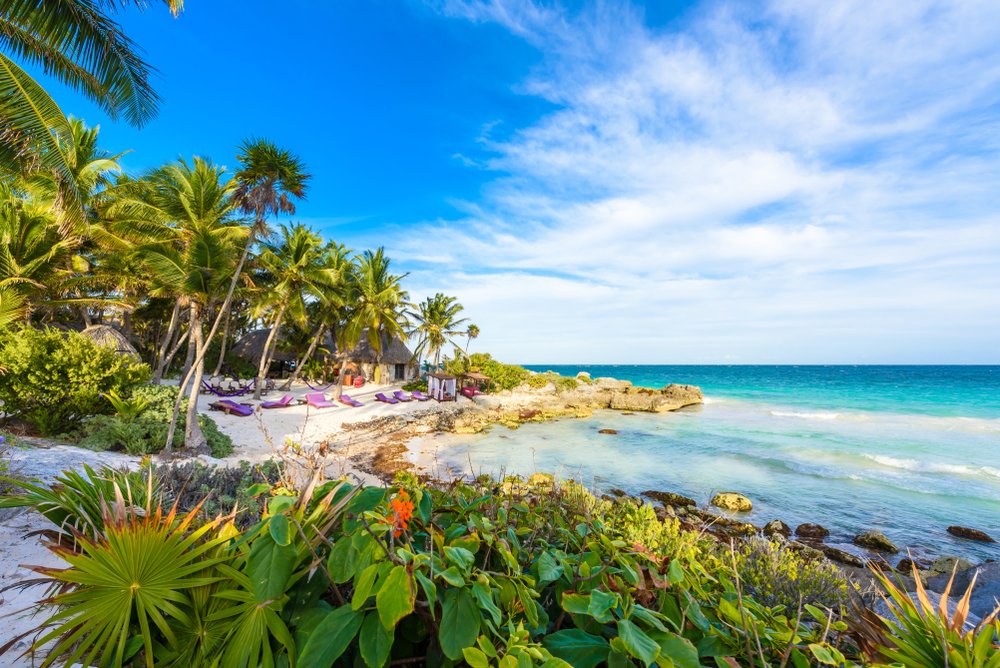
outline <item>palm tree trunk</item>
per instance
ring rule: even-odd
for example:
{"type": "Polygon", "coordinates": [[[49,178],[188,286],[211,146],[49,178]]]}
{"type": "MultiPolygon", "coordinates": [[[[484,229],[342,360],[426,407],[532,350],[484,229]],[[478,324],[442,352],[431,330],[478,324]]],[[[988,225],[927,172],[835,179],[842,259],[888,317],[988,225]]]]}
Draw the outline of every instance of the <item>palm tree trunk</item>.
{"type": "Polygon", "coordinates": [[[281,386],[281,390],[285,391],[289,390],[294,382],[298,380],[301,374],[303,366],[309,361],[316,350],[327,328],[325,324],[321,323],[317,329],[311,342],[309,347],[300,362],[297,363],[295,370],[290,378],[281,386]]]}
{"type": "Polygon", "coordinates": [[[336,400],[339,400],[343,392],[344,379],[349,361],[345,353],[344,359],[341,364],[336,391],[336,400]]]}
{"type": "Polygon", "coordinates": [[[225,326],[223,330],[221,346],[218,360],[212,376],[217,376],[220,374],[225,361],[227,344],[230,333],[232,319],[231,312],[227,311],[226,313],[225,326]]]}
{"type": "Polygon", "coordinates": [[[178,338],[169,352],[164,362],[162,373],[165,375],[169,370],[172,364],[173,360],[180,348],[188,339],[191,333],[190,326],[178,338]]]}
{"type": "Polygon", "coordinates": [[[179,298],[174,305],[168,328],[163,338],[157,357],[155,370],[153,376],[153,384],[159,384],[165,371],[165,362],[169,348],[172,342],[179,325],[181,304],[179,298]]]}
{"type": "Polygon", "coordinates": [[[254,397],[258,401],[261,397],[265,378],[270,366],[270,358],[272,351],[272,347],[276,346],[278,335],[286,308],[286,304],[282,303],[268,336],[262,352],[255,384],[254,397]]]}
{"type": "MultiPolygon", "coordinates": [[[[196,367],[203,364],[205,354],[219,327],[223,314],[228,312],[240,275],[248,257],[256,235],[252,229],[235,271],[225,298],[211,329],[205,339],[205,343],[195,362],[196,367]]],[[[170,426],[168,430],[168,437],[164,450],[169,453],[171,446],[171,441],[179,415],[183,399],[183,388],[187,387],[190,381],[191,369],[184,376],[181,384],[182,390],[176,399],[170,426]]],[[[258,225],[264,222],[259,220],[258,225]]]]}
{"type": "Polygon", "coordinates": [[[204,372],[204,348],[206,347],[203,336],[201,317],[197,304],[193,306],[194,323],[192,323],[193,331],[192,337],[195,341],[195,345],[198,351],[199,363],[195,364],[194,369],[193,388],[190,395],[186,419],[184,443],[186,450],[195,455],[210,454],[207,442],[198,422],[198,392],[204,372]]]}
{"type": "MultiPolygon", "coordinates": [[[[174,415],[167,432],[166,442],[164,448],[164,453],[171,453],[173,444],[173,438],[176,431],[177,419],[179,420],[180,408],[185,397],[192,379],[191,375],[185,373],[179,385],[177,399],[175,402],[174,415]]],[[[199,319],[197,313],[197,303],[192,302],[189,307],[189,328],[187,333],[189,344],[189,351],[191,343],[197,341],[198,336],[195,332],[195,324],[199,319]]],[[[196,401],[197,395],[197,388],[191,391],[192,399],[196,401]]]]}
{"type": "Polygon", "coordinates": [[[190,373],[197,351],[197,339],[194,333],[194,326],[195,310],[192,303],[191,317],[189,327],[188,345],[182,375],[185,378],[190,378],[190,373]]]}

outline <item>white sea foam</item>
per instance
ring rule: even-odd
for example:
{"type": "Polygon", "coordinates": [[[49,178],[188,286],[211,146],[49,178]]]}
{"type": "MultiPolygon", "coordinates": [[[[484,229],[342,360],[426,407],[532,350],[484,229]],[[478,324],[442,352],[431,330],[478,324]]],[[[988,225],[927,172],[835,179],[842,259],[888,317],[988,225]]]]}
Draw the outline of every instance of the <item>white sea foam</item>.
{"type": "Polygon", "coordinates": [[[927,473],[940,473],[971,476],[983,476],[1000,478],[1000,469],[988,466],[978,466],[929,462],[922,462],[915,459],[890,457],[886,455],[880,455],[864,454],[865,458],[885,467],[909,471],[927,473]]]}
{"type": "Polygon", "coordinates": [[[770,415],[778,417],[791,417],[804,419],[827,420],[833,420],[839,418],[842,414],[835,412],[825,411],[805,412],[771,410],[770,415]]]}

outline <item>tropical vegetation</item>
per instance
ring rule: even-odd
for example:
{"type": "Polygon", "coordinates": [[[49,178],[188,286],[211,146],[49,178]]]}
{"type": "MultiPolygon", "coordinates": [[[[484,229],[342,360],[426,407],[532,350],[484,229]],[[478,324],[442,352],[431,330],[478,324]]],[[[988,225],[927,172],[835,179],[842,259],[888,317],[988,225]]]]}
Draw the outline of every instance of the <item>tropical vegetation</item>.
{"type": "Polygon", "coordinates": [[[745,552],[681,529],[675,519],[659,520],[650,505],[627,499],[599,499],[572,482],[557,482],[547,475],[429,485],[403,473],[389,489],[314,478],[299,489],[278,469],[255,472],[229,494],[255,500],[254,517],[205,511],[206,498],[177,491],[178,473],[154,469],[130,473],[88,470],[66,475],[51,487],[20,482],[21,491],[0,501],[0,507],[32,506],[53,524],[47,535],[67,568],[38,568],[40,582],[57,593],[39,602],[41,624],[32,633],[34,650],[45,651],[44,665],[324,666],[449,665],[488,666],[817,666],[821,665],[994,666],[1000,662],[996,618],[966,629],[967,595],[952,615],[902,594],[885,578],[887,594],[899,609],[898,622],[854,613],[846,623],[846,581],[828,566],[764,540],[745,552]],[[752,592],[762,560],[788,576],[782,601],[757,599],[752,592]]]}

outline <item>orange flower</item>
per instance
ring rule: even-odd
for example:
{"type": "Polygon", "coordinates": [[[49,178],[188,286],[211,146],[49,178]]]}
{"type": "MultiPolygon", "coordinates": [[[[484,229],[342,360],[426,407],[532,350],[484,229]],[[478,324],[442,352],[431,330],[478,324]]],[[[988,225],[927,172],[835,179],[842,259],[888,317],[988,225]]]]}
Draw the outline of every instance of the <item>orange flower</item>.
{"type": "Polygon", "coordinates": [[[408,523],[413,514],[414,506],[406,491],[400,488],[399,492],[395,498],[391,500],[391,505],[393,512],[393,519],[392,524],[394,528],[393,536],[398,538],[404,530],[408,528],[408,523]]]}

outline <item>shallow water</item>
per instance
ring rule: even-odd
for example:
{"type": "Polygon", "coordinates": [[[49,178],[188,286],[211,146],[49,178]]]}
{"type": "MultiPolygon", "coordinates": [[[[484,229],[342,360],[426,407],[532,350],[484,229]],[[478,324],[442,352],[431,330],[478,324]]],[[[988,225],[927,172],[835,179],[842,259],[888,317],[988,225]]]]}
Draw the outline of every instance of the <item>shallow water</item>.
{"type": "Polygon", "coordinates": [[[867,528],[881,528],[900,548],[908,547],[916,554],[959,554],[973,559],[1000,558],[1000,547],[952,538],[944,530],[953,523],[983,529],[1000,540],[1000,367],[555,367],[569,376],[580,370],[632,380],[638,384],[658,387],[670,382],[701,384],[708,399],[704,405],[668,414],[621,414],[603,411],[591,419],[526,425],[515,431],[500,427],[485,435],[440,440],[436,455],[440,462],[491,473],[553,472],[583,481],[601,490],[616,486],[635,493],[648,489],[674,490],[706,503],[714,491],[737,490],[749,496],[756,506],[749,519],[761,523],[777,517],[792,525],[807,521],[822,523],[834,532],[829,542],[847,544],[855,533],[867,528]],[[618,429],[619,435],[598,435],[602,428],[618,429]]]}

